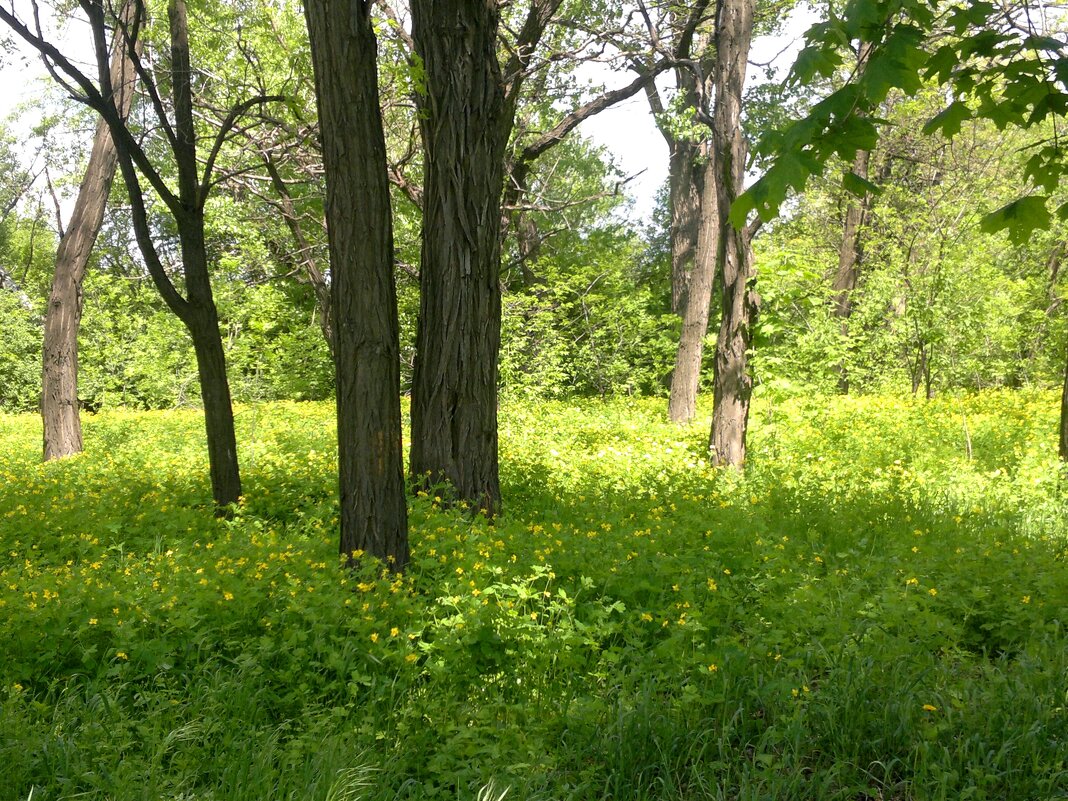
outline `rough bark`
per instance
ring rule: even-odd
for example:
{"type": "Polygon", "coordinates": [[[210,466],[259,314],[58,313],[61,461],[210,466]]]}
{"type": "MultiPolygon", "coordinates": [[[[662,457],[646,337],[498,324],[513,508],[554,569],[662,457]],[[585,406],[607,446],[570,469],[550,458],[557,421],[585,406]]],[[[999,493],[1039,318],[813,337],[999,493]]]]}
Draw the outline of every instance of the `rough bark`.
{"type": "MultiPolygon", "coordinates": [[[[697,163],[699,156],[705,155],[703,144],[678,135],[669,123],[670,117],[656,84],[650,81],[645,88],[646,96],[660,132],[669,148],[669,203],[671,218],[669,228],[671,252],[671,308],[674,313],[683,315],[687,306],[686,293],[697,252],[701,214],[700,205],[703,194],[702,178],[705,172],[697,163]]],[[[711,89],[709,75],[712,65],[707,37],[698,33],[698,28],[705,16],[709,0],[697,0],[684,12],[668,8],[665,15],[666,31],[658,30],[651,17],[643,11],[649,30],[650,42],[655,49],[663,48],[668,41],[674,67],[677,98],[686,109],[698,109],[702,104],[702,99],[711,89]]]]}
{"type": "MultiPolygon", "coordinates": [[[[857,285],[863,248],[861,234],[871,209],[872,196],[866,193],[862,199],[849,196],[843,218],[843,234],[839,254],[839,264],[832,283],[832,314],[839,319],[841,340],[845,343],[848,336],[848,321],[852,312],[852,294],[857,285]]],[[[856,153],[852,166],[852,173],[866,180],[869,176],[870,152],[861,150],[856,153]]],[[[838,388],[841,393],[847,394],[849,390],[849,379],[845,362],[840,362],[833,368],[838,375],[838,388]]],[[[863,42],[857,55],[858,69],[862,69],[870,54],[870,44],[863,42]]]]}
{"type": "MultiPolygon", "coordinates": [[[[97,124],[89,160],[66,231],[62,235],[57,249],[53,279],[44,322],[41,413],[43,422],[43,448],[45,461],[81,453],[83,446],[77,389],[78,383],[78,353],[77,342],[82,312],[82,287],[87,264],[101,226],[117,163],[117,156],[107,123],[101,119],[97,124]]],[[[116,36],[110,66],[113,95],[112,101],[121,120],[126,121],[132,103],[135,76],[133,62],[127,57],[125,43],[116,36]]],[[[123,17],[130,17],[129,6],[123,17]]]]}
{"type": "Polygon", "coordinates": [[[695,265],[702,222],[703,175],[704,171],[696,162],[701,148],[691,141],[669,138],[669,199],[671,218],[669,231],[671,250],[671,307],[673,312],[684,316],[687,305],[687,291],[693,271],[700,268],[695,265]]]}
{"type": "Polygon", "coordinates": [[[460,0],[417,0],[412,4],[413,38],[424,66],[426,87],[421,124],[425,155],[424,207],[420,280],[421,298],[412,389],[412,437],[410,470],[417,482],[450,483],[457,497],[493,515],[499,508],[497,409],[497,376],[501,310],[499,282],[501,205],[504,154],[512,121],[506,109],[502,78],[496,55],[498,19],[497,3],[460,0]]]}
{"type": "Polygon", "coordinates": [[[707,333],[717,257],[720,219],[717,208],[718,202],[714,161],[708,160],[703,170],[708,173],[707,180],[702,180],[703,190],[699,206],[701,214],[692,271],[689,278],[682,315],[682,327],[669,396],[669,417],[672,422],[685,423],[694,418],[703,358],[704,340],[707,333]]]}
{"type": "MultiPolygon", "coordinates": [[[[869,196],[859,199],[850,197],[843,218],[843,234],[839,254],[838,266],[832,285],[832,314],[839,320],[840,332],[843,342],[848,335],[848,321],[852,312],[852,294],[857,284],[862,253],[861,231],[870,202],[869,196]]],[[[869,152],[858,151],[852,167],[854,173],[863,178],[868,179],[869,152]]],[[[845,364],[840,362],[834,368],[838,376],[838,390],[844,394],[849,392],[849,380],[845,364]]]]}
{"type": "Polygon", "coordinates": [[[204,232],[203,207],[180,225],[181,250],[188,291],[188,305],[182,318],[191,336],[198,367],[198,376],[204,412],[210,474],[215,502],[220,511],[237,502],[241,495],[241,488],[232,403],[217,310],[212,297],[204,232]]]}
{"type": "MultiPolygon", "coordinates": [[[[852,313],[852,302],[851,293],[857,284],[858,272],[862,251],[860,232],[867,205],[867,197],[860,199],[850,197],[843,218],[843,234],[841,246],[839,250],[839,261],[832,287],[834,301],[833,310],[834,316],[846,321],[852,313]]],[[[858,151],[851,170],[860,177],[867,179],[868,175],[869,153],[865,151],[858,151]]]]}
{"type": "Polygon", "coordinates": [[[326,207],[331,269],[331,297],[336,372],[341,523],[340,552],[355,561],[361,551],[386,561],[395,570],[403,570],[409,559],[401,435],[398,314],[393,268],[393,239],[385,144],[379,101],[376,60],[377,44],[370,20],[370,4],[348,0],[309,0],[305,6],[313,59],[326,182],[326,207]]]}
{"type": "Polygon", "coordinates": [[[713,114],[713,157],[716,163],[719,230],[717,269],[721,292],[721,324],[716,344],[714,383],[714,404],[710,443],[713,464],[742,467],[746,454],[746,436],[753,381],[748,373],[748,355],[752,340],[752,328],[759,300],[752,285],[754,278],[749,229],[733,227],[729,219],[730,207],[743,190],[747,144],[741,127],[742,94],[754,19],[754,0],[719,0],[717,9],[715,78],[716,98],[713,114]]]}

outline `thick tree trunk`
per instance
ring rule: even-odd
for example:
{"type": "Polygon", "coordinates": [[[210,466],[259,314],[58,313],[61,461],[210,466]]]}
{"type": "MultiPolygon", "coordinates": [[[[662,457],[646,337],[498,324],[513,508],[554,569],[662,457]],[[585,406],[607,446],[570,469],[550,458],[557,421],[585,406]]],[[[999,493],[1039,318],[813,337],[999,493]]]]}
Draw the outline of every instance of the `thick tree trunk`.
{"type": "Polygon", "coordinates": [[[707,333],[717,257],[720,220],[717,208],[718,202],[714,162],[710,159],[706,164],[700,208],[700,222],[694,264],[684,296],[685,305],[682,311],[682,327],[669,396],[669,419],[676,423],[685,423],[694,418],[703,358],[704,339],[707,333]]]}
{"type": "Polygon", "coordinates": [[[670,227],[671,263],[671,306],[674,313],[684,316],[687,305],[687,291],[695,266],[699,241],[699,232],[702,222],[703,175],[705,171],[697,164],[700,146],[688,140],[669,138],[669,199],[671,215],[670,227]]]}
{"type": "Polygon", "coordinates": [[[355,562],[361,551],[386,561],[393,570],[403,570],[409,559],[401,435],[398,313],[393,268],[393,239],[385,144],[380,110],[376,61],[377,45],[370,18],[370,5],[346,0],[309,0],[305,7],[312,50],[327,189],[326,206],[332,274],[331,297],[336,372],[341,523],[340,552],[355,562]]]}
{"type": "Polygon", "coordinates": [[[501,310],[499,282],[501,202],[504,154],[510,128],[496,53],[498,21],[497,3],[463,0],[416,0],[412,5],[414,39],[425,70],[426,92],[421,123],[425,155],[425,174],[422,247],[420,277],[421,299],[412,390],[412,438],[410,468],[413,478],[424,483],[450,482],[458,498],[494,514],[500,505],[497,446],[497,376],[501,310]]]}
{"type": "Polygon", "coordinates": [[[710,449],[713,464],[742,467],[746,454],[746,439],[752,384],[748,371],[748,358],[758,298],[751,284],[755,278],[748,230],[734,228],[729,221],[730,207],[743,190],[746,155],[746,144],[741,125],[742,94],[754,17],[753,0],[719,0],[716,29],[716,100],[713,115],[713,153],[717,174],[719,233],[717,268],[720,280],[722,313],[715,358],[713,419],[710,437],[710,449]]]}
{"type": "MultiPolygon", "coordinates": [[[[861,230],[870,200],[866,196],[862,199],[850,198],[843,219],[843,235],[839,255],[838,267],[832,284],[833,298],[832,314],[839,319],[841,337],[844,343],[848,335],[848,321],[852,311],[852,295],[857,283],[862,252],[861,237],[861,230]]],[[[854,173],[867,180],[868,175],[869,155],[868,151],[858,151],[852,167],[854,173]]],[[[838,377],[839,392],[848,393],[849,381],[845,364],[841,362],[834,367],[838,377]]]]}
{"type": "MultiPolygon", "coordinates": [[[[68,226],[58,244],[53,280],[44,322],[41,414],[43,422],[44,460],[51,460],[82,452],[83,445],[77,392],[78,370],[77,341],[82,311],[82,286],[87,264],[101,226],[117,163],[117,156],[107,123],[101,119],[97,125],[89,160],[68,226]]],[[[112,53],[111,76],[115,106],[122,121],[129,113],[133,96],[134,68],[121,41],[117,41],[112,53]]]]}

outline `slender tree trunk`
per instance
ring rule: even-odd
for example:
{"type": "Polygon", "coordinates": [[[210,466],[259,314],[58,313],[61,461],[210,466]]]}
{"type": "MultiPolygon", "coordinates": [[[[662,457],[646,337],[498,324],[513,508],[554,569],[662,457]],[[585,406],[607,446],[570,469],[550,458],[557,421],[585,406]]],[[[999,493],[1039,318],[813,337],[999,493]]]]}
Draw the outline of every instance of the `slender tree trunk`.
{"type": "Polygon", "coordinates": [[[696,414],[696,401],[700,382],[704,343],[707,334],[716,264],[720,221],[717,206],[718,202],[714,163],[710,158],[706,164],[700,208],[700,222],[693,268],[684,297],[685,301],[680,339],[669,397],[669,417],[672,422],[683,423],[690,421],[696,414]]]}
{"type": "Polygon", "coordinates": [[[219,322],[214,306],[198,309],[187,323],[192,337],[197,364],[201,395],[204,410],[211,482],[216,505],[221,509],[238,501],[241,495],[241,484],[239,475],[234,422],[224,351],[219,330],[219,322]]]}
{"type": "Polygon", "coordinates": [[[308,0],[305,6],[314,66],[326,181],[326,207],[332,275],[331,293],[336,373],[341,521],[340,552],[355,562],[361,551],[386,561],[393,570],[403,570],[409,558],[401,436],[398,315],[393,264],[393,239],[385,144],[380,109],[376,61],[377,45],[370,17],[370,4],[348,0],[308,0]]]}
{"type": "Polygon", "coordinates": [[[918,394],[920,388],[925,382],[925,377],[928,373],[928,347],[925,343],[921,343],[918,348],[915,360],[911,365],[911,391],[914,396],[918,394]]]}
{"type": "Polygon", "coordinates": [[[498,4],[465,0],[415,0],[412,5],[413,37],[425,70],[426,90],[421,127],[426,157],[420,282],[421,296],[412,392],[412,437],[410,471],[419,482],[450,482],[457,497],[493,514],[500,506],[497,446],[497,377],[501,311],[499,282],[501,201],[504,155],[511,123],[506,112],[497,55],[498,4]]]}
{"type": "Polygon", "coordinates": [[[241,488],[232,405],[218,316],[211,285],[205,234],[204,197],[200,187],[195,128],[193,119],[191,74],[186,7],[184,0],[170,0],[168,7],[171,42],[171,65],[176,141],[174,146],[181,209],[175,216],[181,247],[187,303],[180,315],[191,335],[198,364],[214,500],[219,513],[240,500],[241,488]]]}
{"type": "Polygon", "coordinates": [[[753,0],[719,0],[717,11],[715,83],[717,89],[713,120],[713,157],[716,163],[718,200],[719,234],[717,268],[720,280],[722,312],[715,357],[713,422],[710,437],[710,450],[714,464],[742,467],[746,454],[746,439],[752,384],[747,367],[758,298],[751,284],[755,278],[748,230],[734,228],[729,219],[730,207],[743,190],[746,155],[746,144],[741,125],[742,94],[754,19],[753,0]]]}
{"type": "Polygon", "coordinates": [[[699,233],[702,223],[703,176],[705,172],[697,163],[700,146],[688,140],[671,138],[669,142],[669,199],[671,214],[670,222],[672,311],[684,317],[687,306],[686,295],[693,271],[700,268],[695,265],[699,243],[699,233]]]}
{"type": "MultiPolygon", "coordinates": [[[[57,250],[53,280],[44,323],[41,413],[43,422],[44,460],[52,460],[81,452],[83,448],[77,389],[78,375],[78,353],[77,342],[82,310],[82,288],[86,267],[102,223],[107,201],[116,170],[117,156],[107,123],[101,119],[97,124],[89,160],[67,229],[62,235],[57,250]]],[[[121,119],[126,120],[133,99],[134,68],[120,37],[116,37],[110,67],[115,106],[121,119]]]]}
{"type": "MultiPolygon", "coordinates": [[[[857,284],[862,251],[861,230],[870,199],[866,196],[862,199],[850,198],[844,214],[842,243],[839,252],[838,268],[832,285],[833,295],[832,313],[839,321],[841,337],[844,343],[848,335],[848,321],[852,311],[852,294],[857,284]]],[[[868,176],[869,155],[868,151],[858,151],[853,164],[853,172],[866,180],[868,176]]],[[[849,392],[849,380],[845,363],[840,361],[834,368],[838,375],[839,391],[844,394],[849,392]]]]}
{"type": "Polygon", "coordinates": [[[204,229],[203,209],[199,209],[179,224],[183,265],[186,274],[189,304],[182,318],[191,336],[198,365],[198,375],[203,406],[213,495],[217,507],[221,510],[239,501],[241,488],[232,402],[218,315],[210,285],[204,229]]]}

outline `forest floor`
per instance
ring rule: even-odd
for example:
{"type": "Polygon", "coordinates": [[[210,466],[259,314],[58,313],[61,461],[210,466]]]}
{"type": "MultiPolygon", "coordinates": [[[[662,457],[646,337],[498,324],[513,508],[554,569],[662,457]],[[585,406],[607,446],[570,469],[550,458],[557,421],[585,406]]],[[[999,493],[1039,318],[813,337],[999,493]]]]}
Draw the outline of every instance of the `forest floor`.
{"type": "Polygon", "coordinates": [[[0,799],[499,799],[707,799],[1068,799],[1068,473],[1056,458],[1057,396],[1023,391],[921,401],[880,397],[762,400],[753,411],[748,474],[712,469],[705,456],[709,408],[691,428],[667,425],[663,400],[502,404],[500,437],[505,513],[493,524],[424,495],[410,502],[413,563],[405,577],[340,569],[337,547],[332,405],[273,403],[237,410],[246,496],[232,521],[212,517],[200,418],[196,412],[108,412],[86,418],[86,455],[39,465],[40,423],[32,416],[0,416],[0,799]]]}

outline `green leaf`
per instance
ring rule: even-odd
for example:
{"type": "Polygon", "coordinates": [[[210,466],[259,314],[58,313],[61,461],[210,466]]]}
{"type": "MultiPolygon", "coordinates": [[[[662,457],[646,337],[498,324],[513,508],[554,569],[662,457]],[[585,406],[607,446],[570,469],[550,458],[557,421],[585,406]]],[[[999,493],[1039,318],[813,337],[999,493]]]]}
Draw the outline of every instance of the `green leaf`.
{"type": "Polygon", "coordinates": [[[1047,205],[1048,195],[1031,195],[1019,198],[983,217],[980,224],[981,230],[988,233],[994,233],[1004,230],[1008,232],[1010,241],[1019,246],[1027,242],[1032,232],[1049,228],[1052,221],[1047,205]]]}
{"type": "Polygon", "coordinates": [[[1064,169],[1058,160],[1059,154],[1056,147],[1046,147],[1030,157],[1024,166],[1024,174],[1034,185],[1052,193],[1058,186],[1064,169]]]}
{"type": "Polygon", "coordinates": [[[850,171],[845,173],[842,180],[842,185],[845,190],[858,197],[863,197],[869,194],[876,195],[881,194],[882,188],[854,172],[850,171]]]}
{"type": "Polygon", "coordinates": [[[937,49],[933,55],[929,58],[924,76],[927,79],[935,79],[941,83],[945,83],[952,75],[954,68],[960,65],[961,59],[960,54],[954,46],[947,44],[937,49]]]}
{"type": "Polygon", "coordinates": [[[934,117],[923,127],[923,134],[928,135],[939,130],[948,139],[959,133],[963,122],[972,118],[972,111],[966,104],[960,101],[953,101],[949,106],[934,117]]]}
{"type": "Polygon", "coordinates": [[[878,132],[874,124],[869,118],[854,115],[842,119],[833,132],[829,132],[829,136],[833,139],[835,153],[845,160],[850,160],[855,157],[857,151],[865,150],[870,151],[878,145],[878,132]]]}
{"type": "Polygon", "coordinates": [[[752,190],[747,191],[737,198],[732,205],[729,214],[729,220],[732,226],[736,229],[741,229],[746,225],[749,212],[756,208],[756,203],[752,190]]]}
{"type": "Polygon", "coordinates": [[[817,77],[828,78],[834,75],[843,62],[842,57],[837,48],[827,43],[808,45],[799,54],[793,66],[789,80],[790,84],[807,84],[817,77]]]}

